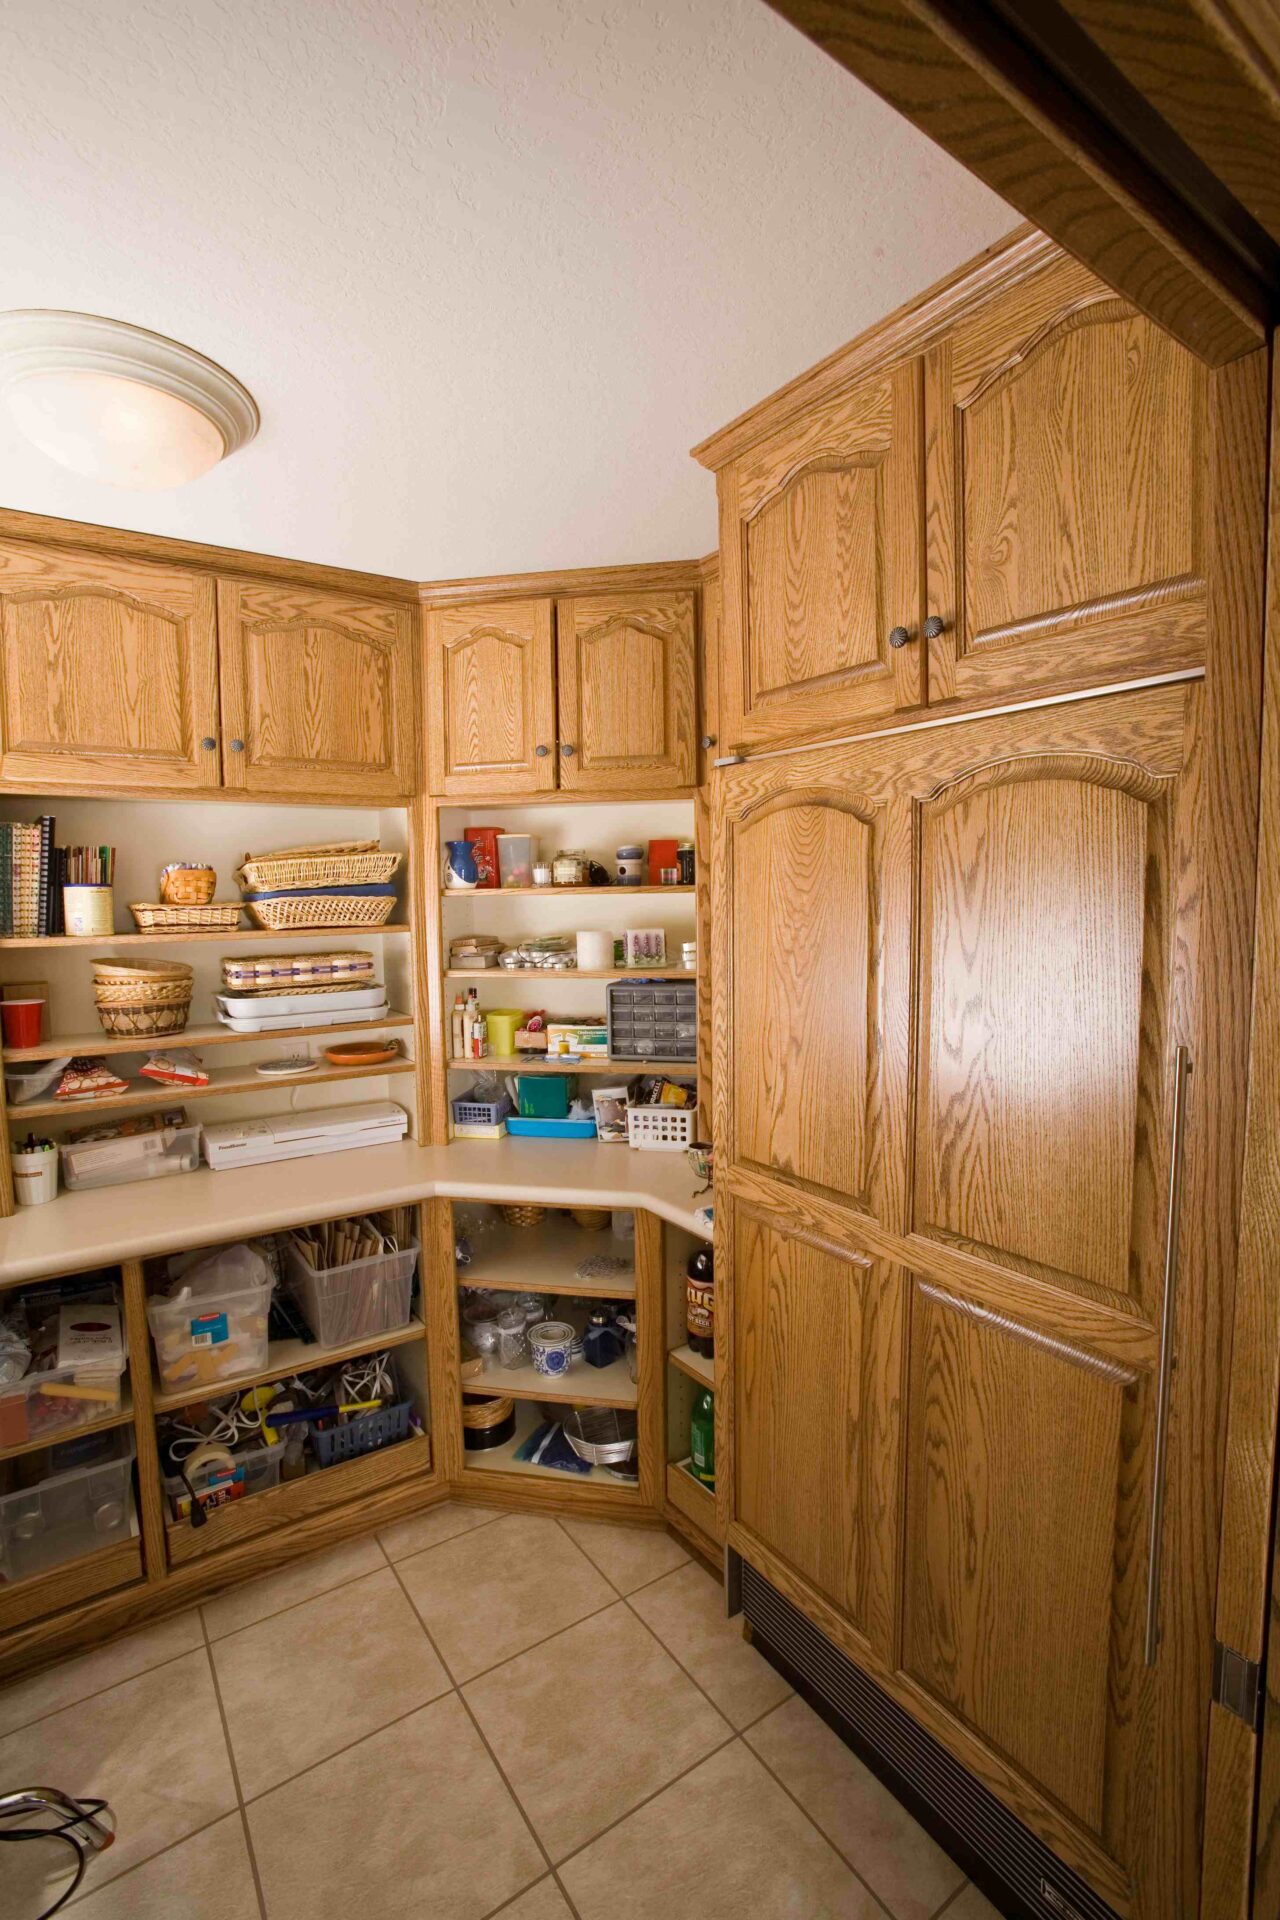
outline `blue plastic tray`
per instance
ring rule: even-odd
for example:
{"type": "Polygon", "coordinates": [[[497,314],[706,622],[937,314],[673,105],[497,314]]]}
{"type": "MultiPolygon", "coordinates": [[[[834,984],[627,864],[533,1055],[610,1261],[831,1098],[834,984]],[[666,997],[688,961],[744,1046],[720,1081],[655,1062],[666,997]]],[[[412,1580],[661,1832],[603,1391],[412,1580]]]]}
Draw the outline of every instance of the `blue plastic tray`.
{"type": "Polygon", "coordinates": [[[509,1135],[561,1139],[583,1139],[597,1137],[597,1127],[594,1120],[584,1120],[508,1117],[506,1122],[509,1135]]]}

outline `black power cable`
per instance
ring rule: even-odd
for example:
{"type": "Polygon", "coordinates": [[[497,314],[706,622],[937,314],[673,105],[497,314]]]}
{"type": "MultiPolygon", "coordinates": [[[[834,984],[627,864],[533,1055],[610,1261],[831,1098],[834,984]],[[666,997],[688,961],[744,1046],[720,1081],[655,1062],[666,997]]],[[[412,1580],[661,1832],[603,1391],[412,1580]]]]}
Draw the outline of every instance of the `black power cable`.
{"type": "MultiPolygon", "coordinates": [[[[75,1802],[79,1813],[54,1826],[4,1829],[0,1824],[0,1842],[15,1842],[45,1839],[62,1840],[71,1847],[77,1862],[73,1881],[53,1903],[37,1916],[35,1920],[49,1920],[61,1910],[79,1889],[86,1869],[87,1851],[73,1830],[86,1818],[95,1818],[107,1810],[108,1803],[101,1799],[86,1799],[75,1802]]],[[[0,1821],[11,1816],[0,1814],[0,1821]]]]}

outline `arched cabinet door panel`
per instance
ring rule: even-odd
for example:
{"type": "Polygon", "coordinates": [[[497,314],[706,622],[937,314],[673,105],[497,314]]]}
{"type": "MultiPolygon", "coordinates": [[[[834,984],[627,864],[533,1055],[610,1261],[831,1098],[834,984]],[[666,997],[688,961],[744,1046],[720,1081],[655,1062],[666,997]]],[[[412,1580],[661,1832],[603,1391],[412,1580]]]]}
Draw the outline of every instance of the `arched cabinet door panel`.
{"type": "Polygon", "coordinates": [[[219,785],[218,664],[214,581],[206,574],[96,554],[81,554],[14,542],[0,543],[0,778],[35,791],[67,785],[116,788],[205,789],[219,785]]]}
{"type": "Polygon", "coordinates": [[[344,594],[271,583],[221,581],[218,591],[222,686],[225,785],[247,792],[376,801],[406,796],[416,787],[414,617],[410,609],[388,602],[363,601],[344,594]]]}
{"type": "Polygon", "coordinates": [[[1005,698],[1048,685],[1085,685],[1199,663],[1204,658],[1210,509],[1211,384],[1206,369],[1157,325],[1111,296],[1079,266],[1066,261],[960,324],[926,359],[929,442],[928,612],[944,623],[931,645],[931,698],[1005,698]]]}
{"type": "Polygon", "coordinates": [[[432,793],[456,796],[547,792],[556,788],[558,764],[552,599],[544,598],[519,601],[498,601],[429,611],[425,619],[429,784],[432,793]]]}
{"type": "Polygon", "coordinates": [[[648,593],[620,592],[560,599],[557,604],[557,657],[560,754],[559,785],[563,791],[607,792],[613,789],[659,793],[693,786],[697,777],[695,600],[692,592],[655,590],[648,593]]]}
{"type": "Polygon", "coordinates": [[[912,361],[804,415],[741,457],[719,475],[723,611],[720,647],[720,736],[726,750],[830,733],[920,702],[926,693],[920,599],[923,532],[923,455],[920,365],[912,361]]]}

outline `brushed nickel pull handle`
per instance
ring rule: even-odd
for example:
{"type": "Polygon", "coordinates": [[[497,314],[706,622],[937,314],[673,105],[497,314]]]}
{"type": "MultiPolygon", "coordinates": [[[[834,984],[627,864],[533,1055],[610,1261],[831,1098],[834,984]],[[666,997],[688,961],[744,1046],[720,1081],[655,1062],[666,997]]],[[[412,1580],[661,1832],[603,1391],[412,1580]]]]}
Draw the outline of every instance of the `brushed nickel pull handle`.
{"type": "Polygon", "coordinates": [[[245,749],[245,744],[243,739],[231,739],[230,745],[231,751],[237,753],[242,753],[245,749]]]}
{"type": "Polygon", "coordinates": [[[535,755],[540,758],[548,756],[549,748],[546,744],[540,744],[535,747],[535,755]]]}
{"type": "Polygon", "coordinates": [[[924,620],[922,632],[925,638],[930,640],[938,638],[944,633],[946,623],[940,616],[930,616],[924,620]]]}
{"type": "Polygon", "coordinates": [[[1174,1053],[1174,1080],[1164,1273],[1156,1402],[1152,1496],[1149,1531],[1147,1600],[1144,1659],[1148,1668],[1155,1665],[1159,1645],[1159,1599],[1168,1430],[1168,1408],[1174,1355],[1184,1137],[1187,1106],[1187,1084],[1191,1069],[1189,1048],[1180,1044],[1174,1053]]]}
{"type": "Polygon", "coordinates": [[[909,630],[904,626],[899,625],[893,627],[888,635],[889,645],[895,649],[900,649],[909,643],[911,636],[909,630]]]}
{"type": "Polygon", "coordinates": [[[203,736],[201,743],[202,749],[206,751],[211,751],[215,749],[216,745],[216,738],[213,736],[203,736]]]}
{"type": "Polygon", "coordinates": [[[575,754],[575,745],[566,743],[561,746],[561,752],[563,757],[570,758],[575,754]]]}
{"type": "Polygon", "coordinates": [[[701,738],[700,744],[703,750],[710,750],[716,743],[716,737],[705,733],[701,738]]]}

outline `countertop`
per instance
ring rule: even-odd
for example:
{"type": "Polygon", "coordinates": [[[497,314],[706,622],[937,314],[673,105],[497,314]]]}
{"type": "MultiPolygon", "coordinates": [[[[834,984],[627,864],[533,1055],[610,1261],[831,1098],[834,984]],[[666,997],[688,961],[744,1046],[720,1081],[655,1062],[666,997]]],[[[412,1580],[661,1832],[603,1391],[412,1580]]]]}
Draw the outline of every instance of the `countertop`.
{"type": "Polygon", "coordinates": [[[80,1193],[64,1193],[46,1206],[23,1208],[0,1223],[0,1285],[205,1245],[233,1237],[435,1197],[645,1209],[700,1237],[709,1237],[695,1215],[712,1197],[701,1194],[683,1153],[644,1151],[592,1141],[554,1141],[507,1138],[496,1141],[459,1141],[435,1148],[408,1142],[219,1172],[208,1170],[80,1193]]]}

